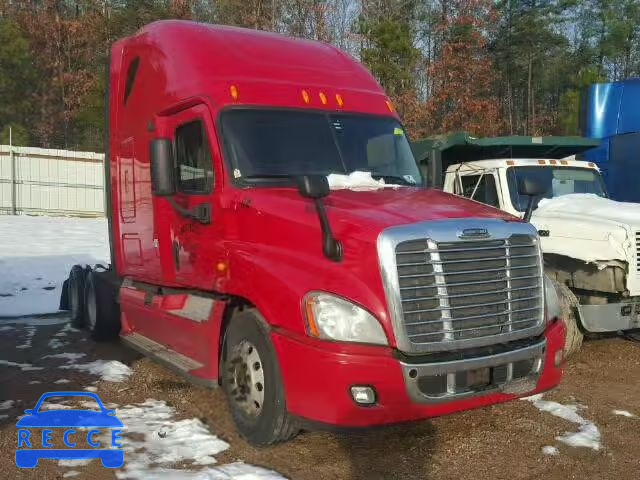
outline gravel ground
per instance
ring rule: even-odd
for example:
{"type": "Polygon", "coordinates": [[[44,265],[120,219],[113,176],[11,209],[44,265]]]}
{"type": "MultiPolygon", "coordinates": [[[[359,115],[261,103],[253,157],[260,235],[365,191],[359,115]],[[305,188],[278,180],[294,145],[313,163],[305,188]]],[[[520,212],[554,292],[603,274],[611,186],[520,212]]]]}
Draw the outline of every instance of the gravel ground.
{"type": "MultiPolygon", "coordinates": [[[[16,419],[27,408],[32,408],[43,392],[61,390],[81,390],[93,384],[103,402],[124,405],[142,402],[150,398],[163,401],[175,408],[178,418],[198,418],[208,425],[211,432],[230,444],[230,448],[214,456],[219,464],[241,461],[273,470],[290,479],[440,479],[587,479],[640,479],[640,344],[615,337],[589,341],[567,367],[562,385],[543,397],[566,405],[581,405],[577,411],[586,420],[594,423],[601,436],[601,449],[568,446],[555,439],[565,433],[578,431],[579,425],[539,410],[529,401],[518,401],[414,423],[348,434],[316,432],[304,433],[291,442],[273,447],[257,449],[244,442],[235,431],[221,391],[192,386],[176,375],[116,343],[95,345],[83,332],[67,329],[64,318],[55,318],[36,325],[0,323],[0,400],[14,400],[13,405],[0,411],[0,478],[62,479],[74,470],[77,479],[114,479],[116,471],[103,468],[97,459],[84,466],[64,467],[55,460],[41,460],[35,469],[21,470],[15,467],[13,456],[17,442],[16,419]],[[131,367],[133,372],[124,382],[107,382],[88,372],[57,368],[70,361],[43,357],[60,352],[84,353],[81,364],[98,359],[118,360],[131,367]],[[557,447],[557,455],[543,454],[543,447],[557,447]],[[614,414],[614,410],[630,411],[635,417],[614,414]],[[22,369],[26,364],[45,368],[41,370],[22,369]],[[65,384],[53,383],[61,379],[70,380],[65,384]]],[[[172,468],[185,468],[189,465],[175,464],[172,468]]]]}

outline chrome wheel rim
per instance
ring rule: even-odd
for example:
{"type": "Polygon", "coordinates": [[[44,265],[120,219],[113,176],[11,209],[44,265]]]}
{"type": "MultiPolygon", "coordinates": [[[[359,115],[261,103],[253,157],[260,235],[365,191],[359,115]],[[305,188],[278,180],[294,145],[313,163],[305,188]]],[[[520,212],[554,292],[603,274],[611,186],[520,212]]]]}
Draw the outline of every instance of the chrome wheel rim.
{"type": "Polygon", "coordinates": [[[230,357],[229,366],[227,370],[228,380],[230,387],[230,397],[247,416],[254,417],[258,417],[262,411],[264,400],[264,370],[262,361],[259,352],[252,343],[246,340],[242,340],[239,344],[233,347],[230,357]]]}

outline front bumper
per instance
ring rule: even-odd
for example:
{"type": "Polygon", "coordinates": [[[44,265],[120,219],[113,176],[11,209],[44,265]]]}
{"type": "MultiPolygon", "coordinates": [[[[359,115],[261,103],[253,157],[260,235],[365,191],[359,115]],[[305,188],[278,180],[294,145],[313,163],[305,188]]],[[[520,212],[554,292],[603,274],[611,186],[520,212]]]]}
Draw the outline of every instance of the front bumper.
{"type": "Polygon", "coordinates": [[[579,305],[580,320],[585,329],[589,332],[597,333],[600,332],[612,332],[628,330],[640,328],[640,297],[633,297],[624,302],[614,303],[599,305],[579,305]]]}
{"type": "Polygon", "coordinates": [[[287,408],[291,414],[313,421],[343,427],[359,427],[395,423],[431,417],[506,401],[550,389],[559,383],[562,375],[561,365],[556,365],[556,353],[562,350],[564,343],[564,325],[557,321],[547,327],[543,338],[528,348],[508,352],[501,359],[485,357],[417,364],[404,363],[394,357],[391,348],[317,341],[304,337],[293,337],[275,330],[271,335],[278,359],[286,394],[287,408]],[[535,359],[538,352],[541,356],[535,374],[525,377],[523,381],[509,382],[510,388],[497,385],[476,392],[459,395],[449,388],[440,399],[426,398],[416,386],[416,381],[409,377],[411,368],[417,370],[416,379],[426,372],[449,373],[512,363],[526,359],[535,359]],[[377,403],[372,406],[360,406],[351,399],[350,390],[351,385],[368,385],[376,389],[377,403]]]}

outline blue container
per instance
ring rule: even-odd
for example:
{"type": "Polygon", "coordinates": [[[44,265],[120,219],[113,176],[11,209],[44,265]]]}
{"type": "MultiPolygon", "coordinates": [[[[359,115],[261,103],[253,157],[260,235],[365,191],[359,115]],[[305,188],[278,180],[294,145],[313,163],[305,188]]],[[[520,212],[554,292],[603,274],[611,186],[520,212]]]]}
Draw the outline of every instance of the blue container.
{"type": "Polygon", "coordinates": [[[583,93],[581,115],[581,129],[584,136],[603,140],[601,146],[582,155],[584,159],[596,163],[602,171],[610,197],[618,201],[640,202],[640,189],[638,184],[640,179],[640,77],[623,81],[594,84],[587,88],[583,93]]]}

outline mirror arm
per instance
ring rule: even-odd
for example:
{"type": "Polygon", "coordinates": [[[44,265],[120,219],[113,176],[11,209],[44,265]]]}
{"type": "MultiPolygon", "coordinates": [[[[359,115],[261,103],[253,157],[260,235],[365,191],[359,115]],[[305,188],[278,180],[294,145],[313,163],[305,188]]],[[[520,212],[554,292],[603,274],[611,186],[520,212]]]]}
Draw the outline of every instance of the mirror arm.
{"type": "Polygon", "coordinates": [[[192,209],[188,209],[183,207],[177,203],[173,197],[168,196],[166,199],[175,210],[181,215],[185,217],[191,218],[203,224],[209,224],[211,221],[211,213],[210,204],[206,202],[201,203],[197,205],[192,209]]]}
{"type": "Polygon", "coordinates": [[[534,204],[536,197],[537,196],[531,195],[528,200],[527,206],[523,219],[526,222],[530,222],[530,220],[532,215],[534,204]]]}
{"type": "Polygon", "coordinates": [[[342,260],[342,243],[334,237],[332,233],[324,205],[324,204],[321,198],[313,198],[315,206],[320,221],[322,233],[322,238],[323,252],[326,257],[331,260],[337,262],[342,260]]]}

